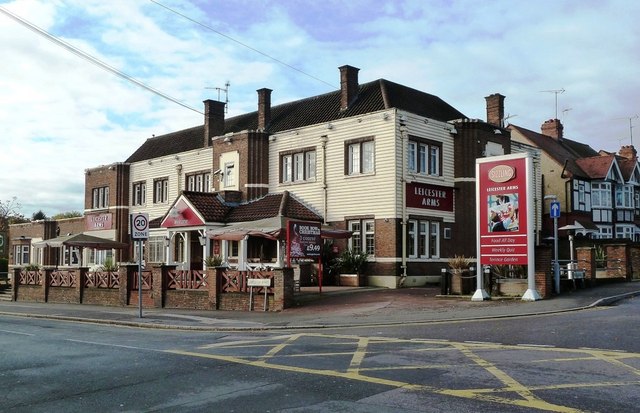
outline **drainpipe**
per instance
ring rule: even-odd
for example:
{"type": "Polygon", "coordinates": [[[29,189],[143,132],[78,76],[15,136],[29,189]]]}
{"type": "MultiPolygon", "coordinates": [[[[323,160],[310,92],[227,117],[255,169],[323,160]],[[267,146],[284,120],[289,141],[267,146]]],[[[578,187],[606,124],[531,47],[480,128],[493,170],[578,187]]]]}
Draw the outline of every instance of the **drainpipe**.
{"type": "Polygon", "coordinates": [[[321,135],[322,159],[322,177],[323,199],[323,218],[324,224],[327,224],[328,202],[327,180],[326,173],[326,148],[328,139],[328,135],[321,135]]]}
{"type": "Polygon", "coordinates": [[[401,119],[400,124],[401,146],[402,171],[401,182],[401,197],[402,207],[401,228],[402,232],[401,236],[402,244],[402,251],[401,266],[402,272],[400,286],[407,277],[407,219],[406,192],[407,162],[406,155],[406,149],[408,145],[408,141],[407,128],[402,119],[401,119]]]}

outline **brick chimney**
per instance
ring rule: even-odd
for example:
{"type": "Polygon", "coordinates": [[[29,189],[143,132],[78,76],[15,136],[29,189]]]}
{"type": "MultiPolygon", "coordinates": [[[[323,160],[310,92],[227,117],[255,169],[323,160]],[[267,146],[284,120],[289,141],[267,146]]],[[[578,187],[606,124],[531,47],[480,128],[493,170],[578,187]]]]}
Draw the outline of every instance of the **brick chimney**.
{"type": "Polygon", "coordinates": [[[208,100],[204,100],[204,147],[208,147],[211,146],[211,141],[212,137],[221,135],[224,133],[225,115],[224,117],[225,103],[223,102],[208,100]]]}
{"type": "Polygon", "coordinates": [[[340,110],[347,110],[357,97],[359,88],[358,79],[358,73],[360,69],[347,65],[339,67],[341,80],[340,79],[341,91],[340,110]]]}
{"type": "Polygon", "coordinates": [[[557,140],[562,140],[563,136],[563,126],[560,121],[561,120],[555,119],[551,119],[544,122],[541,127],[541,131],[543,135],[549,136],[557,140]]]}
{"type": "Polygon", "coordinates": [[[504,102],[505,96],[498,93],[496,93],[489,96],[485,97],[486,102],[487,122],[492,125],[500,127],[504,127],[504,102]]]}
{"type": "Polygon", "coordinates": [[[637,159],[637,152],[634,147],[633,145],[624,145],[626,146],[622,146],[619,152],[619,156],[623,157],[627,159],[633,160],[637,159]]]}
{"type": "Polygon", "coordinates": [[[272,90],[267,88],[262,88],[257,90],[258,96],[258,130],[262,131],[266,130],[269,125],[271,121],[271,94],[272,90]]]}

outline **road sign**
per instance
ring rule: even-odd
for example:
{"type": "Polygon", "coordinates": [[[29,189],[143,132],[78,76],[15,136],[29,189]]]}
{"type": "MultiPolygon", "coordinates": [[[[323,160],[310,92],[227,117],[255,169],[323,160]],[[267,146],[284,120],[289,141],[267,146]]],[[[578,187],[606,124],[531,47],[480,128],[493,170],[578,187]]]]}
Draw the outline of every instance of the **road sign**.
{"type": "Polygon", "coordinates": [[[140,240],[149,239],[149,217],[147,213],[133,213],[130,215],[131,219],[131,235],[132,239],[140,240]]]}
{"type": "Polygon", "coordinates": [[[557,201],[553,201],[550,205],[550,217],[556,219],[560,217],[560,203],[557,201]]]}

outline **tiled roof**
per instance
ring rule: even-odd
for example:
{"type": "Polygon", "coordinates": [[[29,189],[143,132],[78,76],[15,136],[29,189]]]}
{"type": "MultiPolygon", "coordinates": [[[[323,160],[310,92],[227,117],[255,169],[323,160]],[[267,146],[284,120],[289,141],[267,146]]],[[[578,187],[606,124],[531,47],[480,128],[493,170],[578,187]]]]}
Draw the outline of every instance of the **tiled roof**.
{"type": "Polygon", "coordinates": [[[203,125],[147,139],[134,153],[130,155],[126,162],[129,163],[166,156],[191,150],[202,148],[204,145],[204,125],[203,125]]]}
{"type": "Polygon", "coordinates": [[[615,155],[604,155],[602,156],[595,156],[587,158],[582,158],[575,161],[581,168],[581,169],[587,173],[589,178],[596,179],[605,179],[614,161],[615,155]]]}
{"type": "Polygon", "coordinates": [[[279,215],[289,218],[314,221],[321,221],[322,218],[287,192],[282,193],[277,193],[269,194],[259,199],[245,203],[233,208],[226,217],[226,222],[238,222],[253,221],[268,218],[275,217],[279,215]]]}
{"type": "Polygon", "coordinates": [[[629,181],[632,177],[632,175],[637,164],[637,159],[618,158],[618,164],[622,173],[625,182],[629,181]]]}
{"type": "Polygon", "coordinates": [[[203,215],[205,222],[224,222],[228,213],[232,210],[232,207],[226,205],[219,195],[216,193],[209,193],[189,191],[183,191],[182,193],[187,200],[203,215]]]}
{"type": "MultiPolygon", "coordinates": [[[[357,99],[345,110],[340,110],[340,90],[271,107],[271,121],[268,126],[268,132],[274,133],[366,114],[377,111],[394,108],[400,109],[436,120],[444,121],[465,118],[463,114],[436,96],[389,81],[382,79],[360,85],[357,99]]],[[[125,161],[129,163],[165,156],[204,147],[204,125],[148,139],[125,161]]],[[[224,134],[246,130],[256,130],[258,126],[258,115],[255,111],[249,113],[225,119],[224,134]]]]}
{"type": "Polygon", "coordinates": [[[535,146],[539,148],[559,164],[562,165],[566,164],[565,172],[569,173],[572,176],[577,176],[588,177],[588,175],[576,162],[577,158],[591,157],[599,155],[596,151],[589,146],[569,139],[564,138],[559,140],[549,136],[545,135],[512,124],[508,127],[518,132],[527,138],[535,146]]]}

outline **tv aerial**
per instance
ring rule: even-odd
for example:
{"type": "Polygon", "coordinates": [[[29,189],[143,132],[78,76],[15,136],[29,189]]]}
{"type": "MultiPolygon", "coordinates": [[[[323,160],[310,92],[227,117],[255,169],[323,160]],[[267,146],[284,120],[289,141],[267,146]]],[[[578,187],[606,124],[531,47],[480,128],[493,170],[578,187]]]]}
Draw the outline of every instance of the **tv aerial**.
{"type": "Polygon", "coordinates": [[[226,81],[225,86],[224,88],[220,87],[205,87],[205,89],[210,89],[215,90],[218,92],[217,96],[217,100],[220,101],[221,95],[221,93],[224,93],[225,110],[225,114],[228,113],[228,108],[229,100],[228,98],[230,83],[229,81],[226,81]]]}
{"type": "Polygon", "coordinates": [[[553,119],[558,119],[558,94],[561,94],[565,92],[565,89],[563,88],[560,89],[548,90],[539,91],[541,92],[548,93],[554,93],[555,95],[555,118],[553,119]]]}

